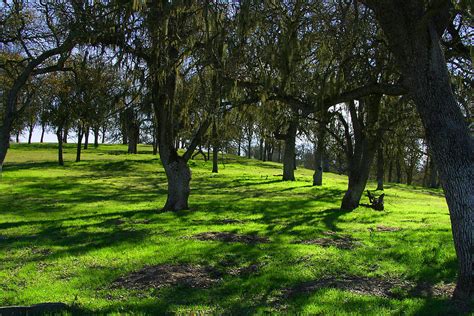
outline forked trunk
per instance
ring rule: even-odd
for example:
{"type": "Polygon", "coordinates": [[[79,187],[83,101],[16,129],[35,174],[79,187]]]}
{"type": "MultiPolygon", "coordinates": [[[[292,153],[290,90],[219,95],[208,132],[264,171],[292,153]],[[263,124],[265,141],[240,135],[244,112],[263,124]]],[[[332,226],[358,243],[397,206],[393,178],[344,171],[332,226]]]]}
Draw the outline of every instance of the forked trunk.
{"type": "Polygon", "coordinates": [[[353,210],[358,207],[366,185],[368,177],[368,171],[367,176],[360,174],[359,177],[349,177],[349,183],[348,188],[343,198],[341,206],[341,210],[353,210]]]}
{"type": "Polygon", "coordinates": [[[348,188],[343,198],[341,205],[341,209],[346,210],[353,210],[358,207],[369,177],[370,168],[373,158],[375,154],[375,150],[369,145],[365,144],[365,148],[363,149],[363,153],[361,158],[358,162],[354,161],[350,162],[349,179],[348,188]]]}

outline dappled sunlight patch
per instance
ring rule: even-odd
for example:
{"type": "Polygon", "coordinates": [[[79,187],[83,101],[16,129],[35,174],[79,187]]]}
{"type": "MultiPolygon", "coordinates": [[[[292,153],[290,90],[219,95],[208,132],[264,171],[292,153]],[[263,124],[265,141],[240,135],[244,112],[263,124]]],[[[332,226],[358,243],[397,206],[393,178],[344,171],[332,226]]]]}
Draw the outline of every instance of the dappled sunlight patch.
{"type": "Polygon", "coordinates": [[[145,290],[151,288],[159,289],[163,287],[180,285],[192,288],[208,288],[221,281],[221,273],[217,270],[208,266],[185,264],[165,264],[161,265],[149,266],[143,268],[140,270],[121,277],[112,282],[111,288],[124,288],[138,290],[145,290]]]}
{"type": "Polygon", "coordinates": [[[263,243],[267,243],[271,241],[267,237],[263,237],[255,235],[246,235],[228,232],[202,232],[191,237],[194,239],[205,241],[212,241],[233,242],[237,242],[249,244],[263,243]]]}

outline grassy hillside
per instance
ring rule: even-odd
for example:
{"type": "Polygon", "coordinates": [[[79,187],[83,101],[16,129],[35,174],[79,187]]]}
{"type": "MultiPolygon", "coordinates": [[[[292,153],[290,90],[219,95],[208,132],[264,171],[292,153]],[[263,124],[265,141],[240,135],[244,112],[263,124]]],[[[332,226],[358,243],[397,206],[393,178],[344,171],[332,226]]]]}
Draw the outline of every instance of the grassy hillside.
{"type": "Polygon", "coordinates": [[[393,314],[444,314],[450,311],[447,297],[455,280],[456,264],[447,208],[441,191],[391,184],[386,189],[386,211],[378,212],[362,207],[350,213],[338,210],[346,185],[346,176],[325,173],[323,187],[311,187],[311,170],[296,170],[297,182],[281,182],[281,165],[227,156],[218,174],[211,174],[211,163],[198,160],[190,161],[193,173],[190,210],[176,213],[159,211],[166,199],[166,179],[158,158],[151,155],[151,147],[141,146],[137,155],[127,155],[125,146],[110,145],[84,151],[82,163],[72,163],[75,154],[73,144],[66,147],[64,168],[57,166],[55,145],[13,145],[8,154],[0,188],[0,306],[46,302],[64,302],[82,313],[102,313],[125,312],[141,314],[179,313],[188,314],[193,312],[247,314],[267,312],[376,315],[393,314]]]}

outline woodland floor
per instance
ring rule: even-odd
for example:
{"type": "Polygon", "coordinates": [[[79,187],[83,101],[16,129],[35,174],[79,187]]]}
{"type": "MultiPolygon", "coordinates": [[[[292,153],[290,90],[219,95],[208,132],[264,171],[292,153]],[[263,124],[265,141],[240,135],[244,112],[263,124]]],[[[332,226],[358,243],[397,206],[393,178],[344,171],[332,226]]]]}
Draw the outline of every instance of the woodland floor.
{"type": "Polygon", "coordinates": [[[199,159],[190,162],[193,174],[190,210],[175,213],[159,211],[166,199],[166,181],[159,159],[151,154],[151,146],[140,146],[138,155],[127,155],[125,145],[106,145],[83,151],[83,162],[74,163],[74,145],[66,145],[66,165],[60,168],[56,163],[56,145],[12,145],[0,184],[0,306],[60,302],[72,306],[71,312],[82,314],[193,314],[254,314],[273,313],[389,315],[441,315],[456,313],[449,300],[456,274],[456,263],[447,208],[442,191],[395,184],[386,185],[386,212],[377,212],[362,206],[351,213],[338,210],[346,185],[346,176],[326,173],[323,187],[312,187],[311,182],[312,171],[303,169],[296,170],[296,182],[281,182],[281,165],[227,156],[217,175],[211,173],[211,163],[199,159]]]}

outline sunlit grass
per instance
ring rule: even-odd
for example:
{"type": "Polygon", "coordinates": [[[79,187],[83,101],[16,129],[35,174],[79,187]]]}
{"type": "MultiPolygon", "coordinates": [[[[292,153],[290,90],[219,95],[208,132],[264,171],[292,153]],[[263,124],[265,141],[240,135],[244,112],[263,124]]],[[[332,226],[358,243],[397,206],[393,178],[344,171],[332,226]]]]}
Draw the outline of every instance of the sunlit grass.
{"type": "Polygon", "coordinates": [[[403,297],[397,300],[333,289],[322,289],[309,294],[286,298],[281,294],[284,290],[302,282],[329,276],[350,275],[407,280],[415,283],[426,282],[431,284],[455,282],[456,265],[447,207],[441,191],[395,184],[386,185],[386,211],[378,212],[362,207],[350,213],[338,210],[346,185],[346,176],[326,173],[323,187],[311,187],[312,174],[311,170],[297,169],[295,182],[281,182],[281,165],[229,156],[220,164],[219,174],[211,174],[211,164],[200,159],[190,162],[193,174],[190,210],[175,213],[159,211],[166,199],[166,180],[158,157],[151,155],[151,146],[140,146],[138,155],[127,155],[125,145],[108,145],[83,151],[83,162],[74,163],[75,149],[73,144],[65,146],[65,167],[57,166],[55,145],[13,145],[8,154],[0,189],[0,305],[32,304],[55,301],[73,304],[83,312],[178,313],[187,314],[198,311],[219,314],[225,312],[237,314],[272,312],[320,314],[442,314],[448,309],[447,298],[403,297]],[[215,267],[229,257],[238,265],[261,264],[259,272],[241,276],[224,275],[223,281],[208,289],[192,289],[179,286],[141,292],[109,287],[119,277],[144,266],[165,263],[192,263],[215,267]],[[193,240],[187,237],[205,231],[227,231],[268,237],[272,242],[265,244],[248,244],[193,240]],[[359,240],[360,246],[351,250],[296,244],[300,240],[319,238],[328,230],[349,235],[359,240]],[[379,225],[399,227],[401,231],[389,232],[371,231],[379,225]],[[222,224],[223,218],[241,221],[233,224],[222,224]]]}

